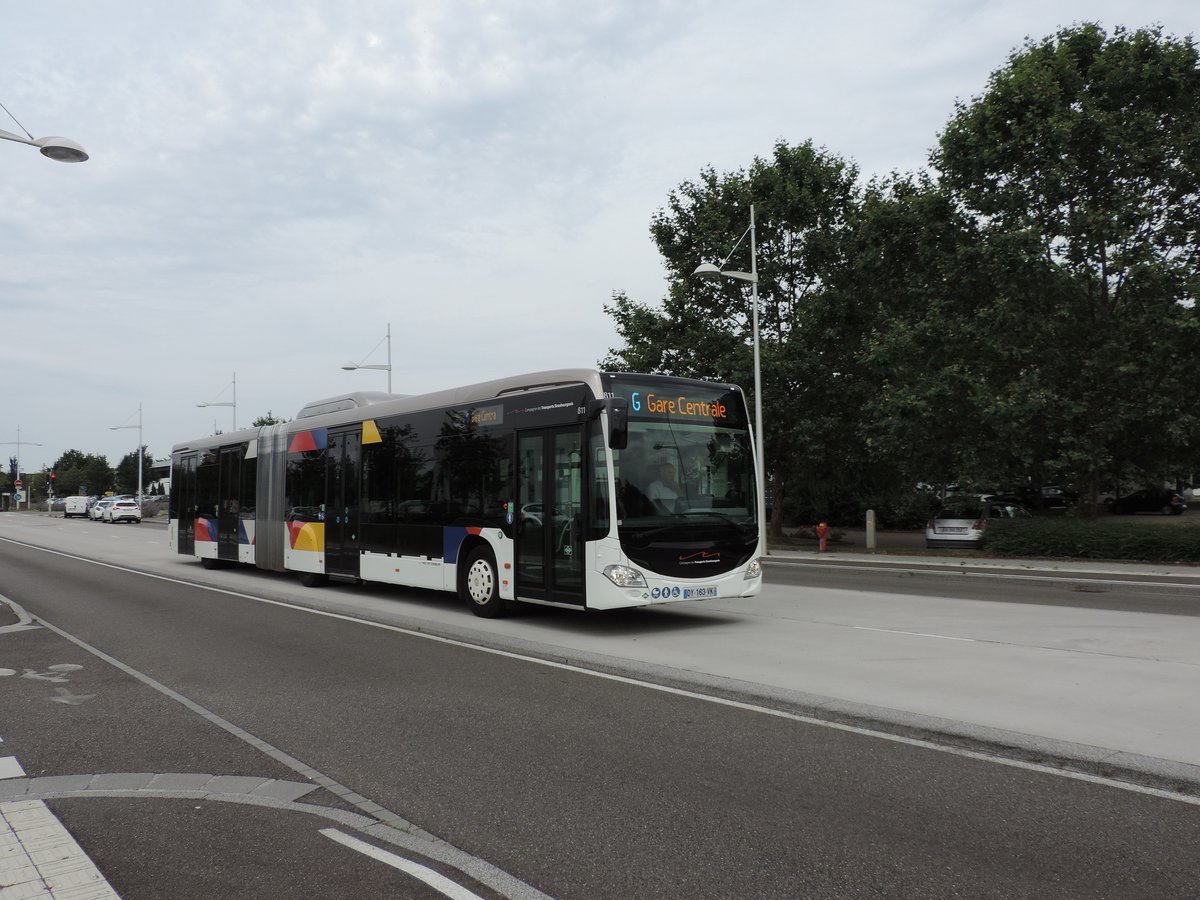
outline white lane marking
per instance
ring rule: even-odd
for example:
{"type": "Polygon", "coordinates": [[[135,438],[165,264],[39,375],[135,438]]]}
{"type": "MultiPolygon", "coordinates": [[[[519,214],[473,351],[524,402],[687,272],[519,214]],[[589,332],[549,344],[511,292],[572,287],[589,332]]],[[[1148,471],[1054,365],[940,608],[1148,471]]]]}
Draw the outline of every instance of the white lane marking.
{"type": "Polygon", "coordinates": [[[414,877],[453,900],[482,900],[479,896],[429,868],[360,840],[333,828],[320,829],[321,834],[335,841],[414,877]]]}
{"type": "MultiPolygon", "coordinates": [[[[112,666],[145,684],[300,774],[305,778],[331,790],[362,809],[370,819],[383,822],[407,838],[424,842],[416,852],[437,859],[494,889],[499,896],[522,900],[552,900],[548,896],[491,864],[431,835],[421,838],[422,830],[399,816],[374,804],[370,811],[364,806],[368,801],[332,779],[159,682],[48,622],[42,620],[45,627],[112,666]]],[[[67,554],[21,544],[25,547],[117,570],[203,590],[204,586],[189,582],[89,560],[67,554]]],[[[302,612],[305,608],[211,587],[212,592],[281,606],[302,612]]],[[[20,606],[0,593],[0,602],[9,604],[19,610],[20,606]]],[[[371,624],[358,619],[339,617],[358,624],[371,624]]],[[[1,538],[5,543],[20,543],[1,538]]]]}
{"type": "MultiPolygon", "coordinates": [[[[538,658],[343,614],[314,609],[290,602],[275,600],[97,561],[0,537],[1,542],[14,543],[21,547],[150,578],[324,617],[363,625],[440,643],[692,699],[830,729],[1018,769],[1105,786],[1121,790],[1200,806],[1200,796],[1172,792],[1108,778],[997,756],[889,733],[782,711],[733,700],[538,658]]],[[[90,651],[119,665],[123,665],[90,647],[90,651]]],[[[181,696],[165,688],[158,688],[170,696],[181,696]]],[[[0,594],[1,599],[16,605],[0,594]]]]}
{"type": "Polygon", "coordinates": [[[14,755],[6,757],[0,757],[0,779],[4,779],[25,777],[26,773],[14,755]]]}
{"type": "Polygon", "coordinates": [[[978,642],[976,639],[950,636],[928,633],[911,632],[898,630],[875,628],[864,626],[850,626],[852,629],[911,636],[920,636],[947,640],[969,642],[978,642]]]}

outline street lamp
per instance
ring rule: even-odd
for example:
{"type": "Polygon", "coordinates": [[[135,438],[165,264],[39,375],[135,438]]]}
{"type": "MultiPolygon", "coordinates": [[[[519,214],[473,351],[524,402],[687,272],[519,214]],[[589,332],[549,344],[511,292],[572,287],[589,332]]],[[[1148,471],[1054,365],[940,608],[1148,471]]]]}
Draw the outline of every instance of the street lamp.
{"type": "Polygon", "coordinates": [[[381,344],[386,341],[387,347],[387,364],[348,363],[341,366],[343,370],[352,371],[358,369],[382,370],[387,372],[387,391],[390,395],[392,391],[391,337],[390,332],[390,323],[388,323],[385,338],[374,346],[364,359],[369,358],[381,344]]]}
{"type": "MultiPolygon", "coordinates": [[[[236,409],[237,405],[236,400],[236,372],[234,372],[232,382],[232,401],[205,401],[195,404],[199,407],[208,407],[225,406],[232,407],[233,423],[233,431],[237,431],[236,418],[236,409]]],[[[225,392],[224,388],[218,393],[218,397],[225,392]]]]}
{"type": "Polygon", "coordinates": [[[86,161],[90,156],[76,141],[60,136],[44,137],[35,139],[13,115],[0,103],[0,109],[3,109],[24,132],[27,137],[0,129],[0,139],[11,141],[37,147],[44,156],[57,161],[70,163],[86,161]]]}
{"type": "Polygon", "coordinates": [[[136,428],[139,432],[137,453],[138,473],[137,498],[139,505],[142,501],[143,485],[143,458],[144,454],[143,450],[142,433],[142,404],[139,402],[138,421],[136,425],[131,424],[116,426],[110,426],[110,430],[116,430],[136,428]]]}
{"type": "Polygon", "coordinates": [[[750,224],[729,253],[718,265],[703,263],[694,270],[693,275],[718,276],[751,282],[752,297],[753,370],[755,401],[756,474],[758,483],[759,531],[759,545],[760,555],[767,554],[765,491],[765,448],[763,434],[762,393],[761,379],[758,280],[756,258],[756,237],[754,207],[750,204],[750,224]],[[751,272],[725,270],[724,266],[748,233],[750,238],[751,272]]]}
{"type": "MultiPolygon", "coordinates": [[[[17,448],[16,465],[16,480],[21,481],[21,448],[23,445],[38,446],[43,446],[43,444],[26,440],[22,441],[20,435],[20,427],[18,424],[17,429],[17,440],[14,442],[0,442],[0,444],[9,445],[15,444],[17,448]]],[[[26,503],[27,509],[31,504],[27,499],[26,503]]],[[[18,510],[21,504],[18,500],[18,510]]]]}

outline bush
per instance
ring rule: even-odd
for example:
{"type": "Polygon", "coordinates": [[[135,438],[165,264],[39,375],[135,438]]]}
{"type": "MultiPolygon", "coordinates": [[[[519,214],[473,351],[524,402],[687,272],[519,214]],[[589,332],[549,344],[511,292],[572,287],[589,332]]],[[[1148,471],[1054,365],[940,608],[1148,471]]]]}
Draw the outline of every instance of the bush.
{"type": "Polygon", "coordinates": [[[1144,524],[1133,521],[1112,522],[1058,517],[990,521],[981,546],[992,555],[1006,557],[1054,557],[1161,562],[1179,562],[1200,563],[1200,524],[1144,524]]]}

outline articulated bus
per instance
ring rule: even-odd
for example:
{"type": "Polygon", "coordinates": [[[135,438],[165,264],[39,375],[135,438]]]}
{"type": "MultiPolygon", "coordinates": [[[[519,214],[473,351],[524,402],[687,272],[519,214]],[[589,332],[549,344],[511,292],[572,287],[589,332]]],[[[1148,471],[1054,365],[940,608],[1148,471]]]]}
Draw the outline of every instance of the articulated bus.
{"type": "Polygon", "coordinates": [[[757,595],[761,589],[757,471],[744,396],[737,386],[661,376],[617,374],[584,369],[541,372],[418,396],[362,392],[309,403],[291,422],[221,434],[177,445],[172,450],[169,540],[179,553],[194,556],[207,568],[242,563],[267,570],[297,573],[302,584],[313,587],[331,579],[375,582],[456,592],[478,616],[498,617],[516,601],[594,610],[757,595]]]}

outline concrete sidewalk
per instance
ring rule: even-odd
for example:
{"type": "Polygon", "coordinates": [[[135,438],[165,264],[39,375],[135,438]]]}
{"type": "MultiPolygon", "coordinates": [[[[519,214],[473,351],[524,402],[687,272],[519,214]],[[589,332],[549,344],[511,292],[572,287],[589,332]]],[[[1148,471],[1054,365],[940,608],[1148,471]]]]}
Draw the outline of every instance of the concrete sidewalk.
{"type": "Polygon", "coordinates": [[[45,804],[39,800],[0,802],[0,898],[47,900],[115,900],[119,897],[89,858],[45,804]]]}

